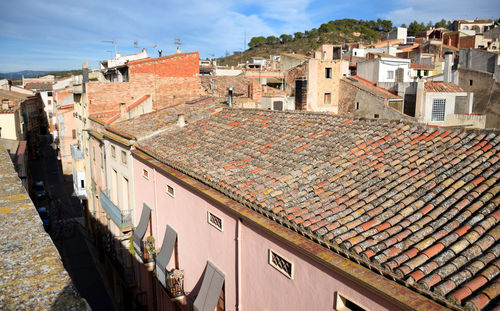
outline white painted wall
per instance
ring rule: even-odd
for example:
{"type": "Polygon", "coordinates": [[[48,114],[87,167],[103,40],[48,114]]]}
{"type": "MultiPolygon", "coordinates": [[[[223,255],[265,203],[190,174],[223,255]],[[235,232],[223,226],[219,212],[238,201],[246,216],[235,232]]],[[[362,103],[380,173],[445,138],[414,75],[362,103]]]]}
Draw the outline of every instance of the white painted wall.
{"type": "Polygon", "coordinates": [[[1,138],[6,139],[16,140],[20,140],[21,138],[22,137],[18,137],[18,126],[16,123],[16,117],[14,112],[12,113],[0,113],[0,118],[1,138]]]}
{"type": "Polygon", "coordinates": [[[375,83],[377,83],[379,74],[378,73],[378,61],[379,60],[375,59],[374,60],[370,60],[363,62],[358,62],[357,65],[357,75],[360,77],[375,83]]]}
{"type": "Polygon", "coordinates": [[[412,82],[411,74],[411,70],[409,67],[410,60],[408,59],[387,58],[383,57],[376,60],[379,60],[378,80],[372,82],[396,82],[396,70],[400,68],[404,68],[404,78],[403,82],[412,82]],[[392,79],[388,77],[388,72],[393,71],[392,79]]]}

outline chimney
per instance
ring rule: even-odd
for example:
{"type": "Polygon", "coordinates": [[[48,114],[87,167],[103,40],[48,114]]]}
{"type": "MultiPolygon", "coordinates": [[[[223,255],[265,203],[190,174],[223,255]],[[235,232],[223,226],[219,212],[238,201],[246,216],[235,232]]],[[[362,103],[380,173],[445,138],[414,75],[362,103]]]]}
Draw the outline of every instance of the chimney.
{"type": "Polygon", "coordinates": [[[83,83],[85,83],[89,81],[88,68],[88,62],[83,62],[82,65],[82,75],[83,83]]]}
{"type": "Polygon", "coordinates": [[[181,50],[180,46],[178,46],[176,52],[177,54],[181,54],[182,53],[181,50]]]}
{"type": "Polygon", "coordinates": [[[126,103],[121,103],[119,104],[120,114],[120,118],[121,120],[125,120],[127,119],[126,116],[126,103]]]}
{"type": "Polygon", "coordinates": [[[178,114],[178,117],[177,124],[180,128],[184,127],[186,123],[185,120],[185,115],[183,114],[178,114]]]}
{"type": "Polygon", "coordinates": [[[228,90],[228,106],[231,107],[233,106],[233,89],[234,88],[230,87],[226,90],[228,90]]]}
{"type": "Polygon", "coordinates": [[[444,56],[445,59],[443,71],[443,81],[446,82],[453,82],[451,81],[452,71],[452,53],[450,52],[446,52],[444,56]]]}
{"type": "Polygon", "coordinates": [[[120,58],[120,52],[116,52],[115,58],[117,59],[120,58]]]}
{"type": "Polygon", "coordinates": [[[162,50],[158,50],[159,57],[162,57],[162,50]]]}
{"type": "Polygon", "coordinates": [[[10,106],[9,108],[9,103],[8,99],[4,99],[3,101],[2,99],[2,110],[9,110],[10,106]]]}

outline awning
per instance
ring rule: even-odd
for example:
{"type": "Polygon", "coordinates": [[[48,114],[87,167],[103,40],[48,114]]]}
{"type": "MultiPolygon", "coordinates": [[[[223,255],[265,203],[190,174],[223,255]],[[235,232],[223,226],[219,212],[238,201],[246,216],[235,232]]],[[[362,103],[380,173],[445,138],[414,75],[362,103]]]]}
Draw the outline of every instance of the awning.
{"type": "Polygon", "coordinates": [[[151,209],[144,203],[139,223],[133,232],[133,242],[135,250],[139,253],[142,254],[142,240],[146,232],[148,225],[150,217],[151,209]]]}
{"type": "Polygon", "coordinates": [[[177,238],[177,234],[175,230],[171,227],[167,225],[160,253],[156,256],[156,269],[157,273],[156,274],[158,279],[163,286],[166,287],[165,275],[165,271],[166,267],[169,262],[173,252],[177,238]]]}
{"type": "Polygon", "coordinates": [[[195,311],[213,311],[217,305],[222,287],[224,283],[224,274],[219,270],[208,260],[207,263],[204,276],[200,290],[194,302],[193,307],[195,311]]]}

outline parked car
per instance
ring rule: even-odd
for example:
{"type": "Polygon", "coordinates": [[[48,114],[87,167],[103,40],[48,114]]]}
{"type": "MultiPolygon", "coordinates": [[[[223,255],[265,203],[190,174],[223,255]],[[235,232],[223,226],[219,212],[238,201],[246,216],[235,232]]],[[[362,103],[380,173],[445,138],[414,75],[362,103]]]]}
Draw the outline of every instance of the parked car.
{"type": "Polygon", "coordinates": [[[42,221],[44,229],[47,231],[50,229],[50,219],[48,211],[48,208],[44,206],[40,207],[38,207],[37,210],[42,221]]]}
{"type": "Polygon", "coordinates": [[[34,187],[34,188],[37,198],[39,198],[43,197],[47,195],[45,188],[44,183],[43,181],[36,181],[34,187]]]}

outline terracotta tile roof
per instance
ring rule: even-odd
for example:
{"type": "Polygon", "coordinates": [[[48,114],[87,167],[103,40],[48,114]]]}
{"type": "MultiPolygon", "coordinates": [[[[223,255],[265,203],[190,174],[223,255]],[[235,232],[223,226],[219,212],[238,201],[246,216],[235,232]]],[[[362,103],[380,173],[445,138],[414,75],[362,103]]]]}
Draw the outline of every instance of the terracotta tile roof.
{"type": "Polygon", "coordinates": [[[432,69],[430,70],[434,69],[434,67],[426,65],[411,63],[409,67],[413,69],[432,69]]]}
{"type": "Polygon", "coordinates": [[[26,89],[44,91],[52,91],[52,88],[53,84],[51,83],[26,83],[24,87],[26,89]]]}
{"type": "Polygon", "coordinates": [[[458,92],[465,92],[464,90],[457,85],[451,82],[430,81],[426,81],[424,85],[424,91],[427,92],[453,92],[451,93],[458,92]]]}
{"type": "Polygon", "coordinates": [[[103,112],[102,112],[90,114],[90,117],[95,119],[105,124],[109,124],[117,120],[120,116],[120,112],[118,111],[105,111],[103,112]]]}
{"type": "Polygon", "coordinates": [[[282,90],[272,87],[265,85],[263,85],[262,88],[262,96],[269,97],[275,97],[282,96],[286,96],[286,92],[282,90]]]}
{"type": "Polygon", "coordinates": [[[393,99],[402,99],[402,97],[398,96],[383,88],[377,86],[373,83],[358,76],[352,76],[352,80],[353,79],[357,81],[353,81],[344,77],[345,78],[341,78],[346,82],[364,90],[374,95],[382,98],[393,99]]]}
{"type": "Polygon", "coordinates": [[[285,53],[280,54],[287,57],[298,59],[300,60],[304,60],[308,58],[306,55],[302,54],[285,53]]]}
{"type": "Polygon", "coordinates": [[[127,107],[126,110],[128,112],[139,105],[147,99],[151,97],[151,95],[144,95],[136,101],[127,107]]]}
{"type": "Polygon", "coordinates": [[[116,123],[110,126],[109,129],[115,132],[125,134],[140,139],[152,133],[165,130],[173,126],[175,127],[179,114],[184,114],[186,122],[189,124],[209,115],[216,113],[228,106],[208,97],[169,107],[128,120],[116,123]]]}
{"type": "Polygon", "coordinates": [[[34,206],[15,171],[9,156],[2,145],[0,145],[0,224],[0,254],[0,310],[86,310],[85,302],[79,295],[62,263],[58,252],[49,236],[42,227],[42,223],[34,206]]]}
{"type": "Polygon", "coordinates": [[[239,75],[237,76],[200,76],[202,87],[209,93],[211,80],[212,82],[213,80],[214,92],[217,96],[226,96],[228,92],[226,88],[233,87],[233,92],[234,96],[248,97],[248,84],[252,81],[243,75],[239,75]]]}
{"type": "Polygon", "coordinates": [[[139,147],[154,155],[164,163],[205,183],[247,206],[261,212],[278,222],[341,254],[444,304],[451,303],[458,307],[473,306],[483,309],[499,303],[498,285],[500,245],[500,137],[498,132],[438,129],[413,123],[348,118],[321,113],[279,112],[258,110],[226,109],[219,113],[171,132],[160,134],[139,143],[139,147]]]}

